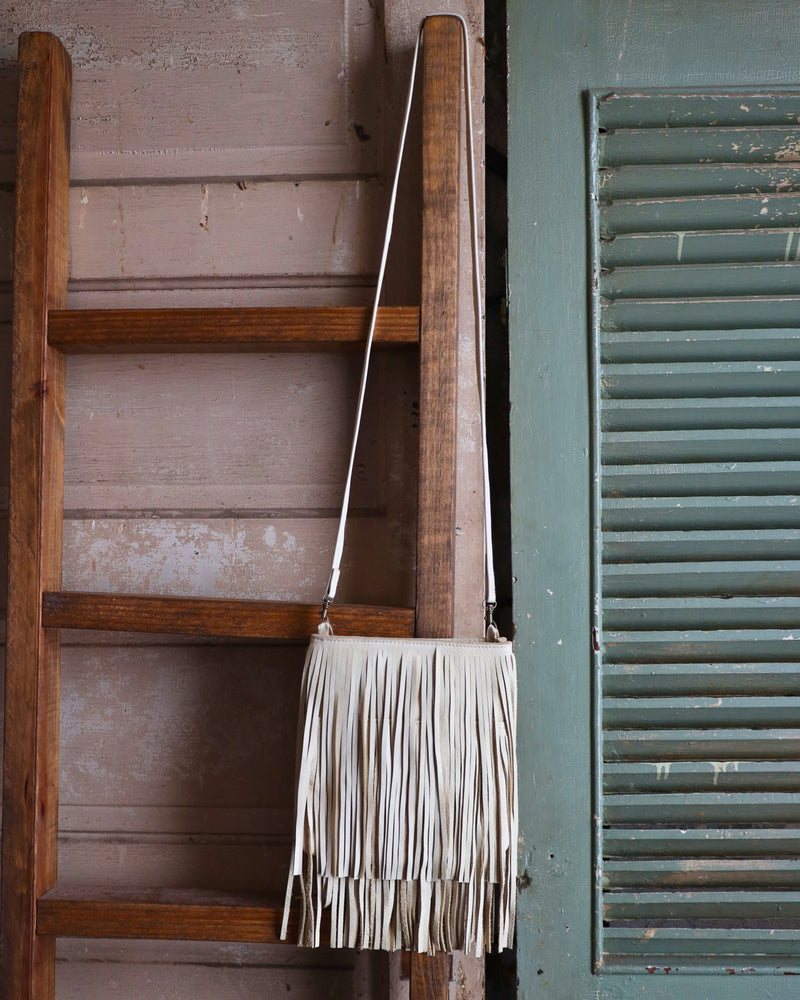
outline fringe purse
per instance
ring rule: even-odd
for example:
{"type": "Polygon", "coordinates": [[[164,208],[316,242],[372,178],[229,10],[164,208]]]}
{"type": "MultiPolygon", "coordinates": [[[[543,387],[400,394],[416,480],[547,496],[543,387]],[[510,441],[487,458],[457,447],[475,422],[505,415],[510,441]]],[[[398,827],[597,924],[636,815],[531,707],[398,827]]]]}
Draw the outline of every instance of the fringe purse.
{"type": "MultiPolygon", "coordinates": [[[[510,642],[501,639],[491,617],[495,602],[489,495],[477,221],[468,52],[465,58],[467,125],[474,284],[483,459],[488,628],[485,639],[405,639],[334,636],[326,615],[337,588],[352,477],[377,310],[382,287],[422,32],[421,27],[415,50],[377,286],[363,367],[348,473],[331,574],[323,601],[322,620],[307,652],[301,690],[295,832],[281,936],[286,936],[295,878],[301,882],[300,945],[320,946],[322,910],[330,907],[330,946],[393,950],[412,948],[424,954],[463,949],[478,954],[494,940],[499,950],[512,946],[515,920],[517,831],[516,731],[516,665],[510,642]]],[[[466,51],[466,24],[460,18],[466,51]]]]}

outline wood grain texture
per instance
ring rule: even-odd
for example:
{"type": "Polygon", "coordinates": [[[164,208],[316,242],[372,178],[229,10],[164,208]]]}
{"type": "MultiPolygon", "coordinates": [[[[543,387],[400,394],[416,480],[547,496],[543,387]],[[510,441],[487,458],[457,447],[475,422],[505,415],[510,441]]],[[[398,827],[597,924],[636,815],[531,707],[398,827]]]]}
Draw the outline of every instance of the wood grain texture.
{"type": "Polygon", "coordinates": [[[201,281],[247,281],[281,286],[311,276],[325,285],[329,280],[374,283],[385,211],[385,191],[377,180],[321,180],[304,178],[297,182],[282,180],[248,184],[243,190],[236,181],[163,185],[73,187],[70,192],[71,230],[71,273],[80,276],[81,282],[147,282],[191,284],[201,281]]]}
{"type": "MultiPolygon", "coordinates": [[[[69,517],[119,517],[122,512],[164,512],[164,516],[335,518],[341,503],[347,459],[347,433],[355,407],[360,360],[356,352],[339,353],[262,351],[255,354],[110,355],[72,357],[68,359],[65,470],[65,505],[69,517]]],[[[375,380],[370,384],[365,412],[368,424],[359,452],[359,470],[353,498],[357,516],[380,513],[401,498],[391,486],[410,482],[401,495],[407,508],[416,471],[415,350],[380,351],[375,355],[375,380]]],[[[68,589],[118,589],[89,584],[68,589]]],[[[265,556],[269,557],[269,538],[263,536],[265,556]]],[[[396,603],[381,599],[362,603],[396,603]]]]}
{"type": "MultiPolygon", "coordinates": [[[[48,321],[48,343],[68,354],[139,352],[217,352],[284,348],[301,350],[355,348],[365,344],[371,311],[366,307],[288,308],[203,308],[131,310],[66,310],[51,312],[48,321]]],[[[419,339],[419,309],[415,307],[383,307],[379,310],[375,330],[375,343],[391,345],[416,344],[419,339]]]]}
{"type": "MultiPolygon", "coordinates": [[[[225,4],[174,0],[167,5],[133,0],[61,0],[57,6],[28,0],[6,7],[0,30],[0,62],[12,59],[17,32],[42,26],[57,33],[73,57],[76,103],[81,108],[74,125],[72,176],[82,183],[110,177],[126,183],[155,178],[255,177],[376,173],[380,148],[380,111],[385,70],[381,18],[366,0],[337,0],[280,7],[272,2],[225,4]]],[[[0,156],[0,179],[9,177],[0,156]]]]}
{"type": "MultiPolygon", "coordinates": [[[[319,621],[319,605],[290,602],[251,601],[70,592],[45,592],[42,607],[42,625],[47,628],[70,628],[182,634],[299,641],[309,638],[319,621]]],[[[337,634],[410,637],[414,632],[414,609],[341,605],[329,616],[337,634]]]]}
{"type": "MultiPolygon", "coordinates": [[[[113,520],[70,520],[65,522],[65,550],[68,560],[60,589],[118,594],[174,595],[188,597],[301,602],[315,604],[320,600],[330,567],[336,520],[314,516],[298,519],[216,519],[204,520],[143,516],[137,519],[124,517],[113,520]]],[[[346,604],[406,607],[413,603],[413,575],[407,548],[398,554],[395,525],[383,518],[355,517],[351,525],[352,551],[343,565],[341,600],[346,604]]]]}
{"type": "MultiPolygon", "coordinates": [[[[373,285],[380,251],[379,242],[385,214],[385,191],[377,180],[327,179],[303,179],[297,182],[278,180],[248,184],[243,190],[236,181],[229,182],[70,187],[70,277],[80,286],[128,287],[132,285],[191,286],[202,283],[282,287],[293,283],[373,285]]],[[[0,231],[0,284],[10,278],[10,238],[4,227],[0,231]]],[[[14,195],[0,186],[0,217],[10,213],[14,195]]]]}
{"type": "Polygon", "coordinates": [[[65,937],[59,943],[58,986],[62,996],[83,998],[108,997],[112,983],[114,996],[134,1000],[247,1000],[286,997],[290,1000],[345,1000],[352,997],[386,998],[387,993],[377,988],[369,971],[372,955],[345,953],[343,961],[331,950],[305,956],[284,945],[249,944],[210,942],[165,942],[116,939],[85,941],[65,937]]]}
{"type": "MultiPolygon", "coordinates": [[[[101,887],[57,886],[38,900],[36,925],[38,935],[114,938],[151,938],[163,940],[201,940],[279,943],[282,906],[278,901],[248,894],[189,889],[143,889],[113,890],[101,887]]],[[[298,927],[295,921],[290,921],[288,940],[296,940],[298,927]]]]}
{"type": "Polygon", "coordinates": [[[63,356],[46,346],[46,311],[66,305],[70,97],[70,60],[55,36],[30,32],[19,39],[19,74],[11,439],[10,554],[4,749],[2,903],[0,922],[3,994],[11,999],[50,1000],[54,994],[54,943],[35,936],[35,899],[56,883],[57,865],[59,655],[58,634],[39,627],[42,588],[60,586],[62,537],[61,526],[65,370],[63,356]]]}
{"type": "Polygon", "coordinates": [[[460,109],[462,44],[459,21],[447,16],[428,19],[424,31],[422,91],[423,95],[423,156],[422,165],[423,211],[420,365],[420,431],[417,548],[417,635],[433,637],[452,637],[454,624],[454,570],[456,473],[459,217],[460,109]]]}
{"type": "Polygon", "coordinates": [[[450,976],[452,965],[452,956],[445,954],[439,954],[432,956],[412,952],[410,958],[410,982],[409,987],[411,1000],[427,1000],[435,998],[444,1000],[448,997],[450,976]]]}
{"type": "MultiPolygon", "coordinates": [[[[370,300],[371,250],[383,195],[370,176],[401,101],[384,100],[385,74],[400,91],[420,8],[414,1],[376,10],[364,1],[319,3],[312,26],[306,7],[290,11],[267,47],[254,40],[275,29],[278,6],[269,0],[202,11],[188,0],[179,0],[166,11],[152,4],[65,1],[57,9],[21,0],[0,33],[5,40],[16,24],[45,24],[63,35],[77,58],[76,153],[73,194],[76,249],[70,284],[70,306],[364,305],[370,300]],[[208,184],[210,230],[199,223],[203,184],[208,184]],[[216,31],[218,16],[242,19],[239,32],[216,31]],[[261,66],[242,60],[240,50],[254,53],[261,66]],[[326,102],[340,105],[330,125],[326,102]],[[219,41],[231,63],[219,65],[219,41]],[[180,64],[168,66],[169,48],[180,64]],[[370,139],[355,135],[354,121],[370,139]]],[[[78,633],[66,677],[62,792],[91,779],[100,801],[129,802],[156,796],[170,817],[179,809],[184,786],[141,781],[139,757],[115,745],[120,732],[132,736],[150,725],[141,741],[154,765],[175,750],[173,772],[194,773],[192,817],[200,815],[222,776],[209,777],[197,740],[222,759],[249,740],[235,719],[246,719],[248,692],[259,691],[255,670],[245,693],[224,711],[233,741],[223,731],[214,668],[227,675],[231,646],[220,644],[207,668],[168,669],[180,646],[163,650],[163,674],[151,693],[137,668],[137,657],[162,640],[111,633],[102,648],[95,633],[78,633]],[[185,733],[199,732],[181,753],[157,738],[165,702],[185,733]],[[130,641],[131,677],[119,706],[116,653],[130,641]],[[92,751],[73,759],[75,742],[89,750],[89,733],[97,735],[92,751]],[[86,677],[87,654],[96,665],[86,677]]],[[[72,540],[64,551],[68,586],[102,588],[106,580],[83,579],[85,538],[95,552],[105,532],[119,580],[124,580],[151,555],[125,517],[132,507],[145,507],[153,530],[162,515],[165,540],[173,517],[208,503],[208,517],[222,480],[203,485],[183,479],[191,436],[172,421],[157,429],[156,412],[127,414],[148,420],[147,447],[162,463],[131,461],[126,445],[115,446],[114,408],[102,433],[82,434],[81,459],[72,465],[67,487],[72,540]],[[110,482],[94,479],[96,450],[118,460],[110,482]],[[108,520],[93,523],[99,508],[108,520]]],[[[110,974],[130,996],[186,998],[270,995],[284,989],[279,972],[242,970],[240,952],[210,944],[188,969],[172,965],[179,953],[176,942],[124,942],[116,959],[97,941],[90,949],[75,939],[72,951],[60,950],[59,996],[104,997],[110,974]]],[[[173,865],[180,885],[212,883],[241,885],[246,863],[226,861],[222,847],[197,837],[197,818],[186,819],[186,845],[163,844],[156,864],[148,843],[113,840],[131,816],[103,815],[87,834],[92,795],[72,797],[75,819],[61,844],[60,870],[71,881],[89,880],[94,855],[99,869],[94,881],[164,884],[153,874],[157,866],[173,865]]],[[[235,501],[255,520],[278,499],[299,518],[326,519],[336,482],[296,481],[292,467],[276,457],[267,503],[261,484],[235,501]]],[[[389,463],[390,502],[403,497],[403,518],[391,517],[391,532],[399,537],[405,577],[397,604],[411,601],[415,433],[408,430],[403,464],[389,463]]],[[[390,416],[400,398],[408,413],[417,408],[415,377],[400,379],[387,363],[415,366],[414,352],[384,353],[389,378],[377,387],[390,416]]],[[[257,414],[246,400],[244,409],[269,423],[268,439],[285,411],[275,388],[284,374],[308,395],[317,389],[280,368],[288,358],[277,359],[257,414]]],[[[290,984],[296,996],[352,995],[346,981],[309,968],[290,984]]],[[[187,365],[171,382],[177,394],[196,393],[193,418],[213,384],[187,365]]],[[[239,810],[223,806],[232,853],[239,837],[247,859],[259,854],[239,810]]],[[[359,537],[357,525],[351,548],[355,566],[382,562],[369,534],[359,537]]],[[[399,241],[396,271],[418,271],[418,239],[399,241]]],[[[371,492],[376,451],[396,452],[396,439],[383,432],[364,456],[371,492]]],[[[102,358],[70,358],[70,366],[86,363],[87,381],[103,382],[102,358]]],[[[285,708],[292,680],[266,673],[279,705],[285,708]]],[[[396,594],[378,594],[362,583],[350,599],[392,604],[396,594]]],[[[234,362],[250,359],[220,358],[215,383],[227,389],[234,362]]],[[[286,948],[291,964],[331,963],[330,954],[297,956],[286,948]]],[[[462,6],[476,37],[480,32],[480,5],[462,6]]],[[[264,592],[246,581],[247,566],[233,591],[249,597],[264,592]]],[[[351,989],[354,995],[387,996],[375,981],[351,989]]],[[[71,412],[90,418],[80,391],[70,396],[71,412]]],[[[308,564],[325,561],[317,550],[318,532],[307,543],[308,564]]],[[[224,435],[234,427],[233,410],[215,414],[224,435]]],[[[336,383],[324,384],[332,412],[341,402],[336,383]]],[[[330,448],[338,451],[339,430],[323,419],[330,448]]],[[[381,569],[389,579],[399,572],[394,560],[381,569]]],[[[295,468],[303,470],[306,450],[295,451],[295,468]]],[[[387,301],[415,301],[415,280],[412,295],[392,295],[387,301]]],[[[294,588],[314,594],[316,587],[304,579],[294,588]]],[[[404,202],[416,218],[417,198],[404,202]]],[[[121,367],[114,387],[125,386],[121,367]]],[[[361,501],[374,508],[369,490],[361,501]]]]}
{"type": "MultiPolygon", "coordinates": [[[[418,498],[416,635],[426,637],[452,637],[454,622],[456,504],[459,210],[460,112],[462,48],[460,23],[453,17],[433,17],[426,21],[423,34],[422,88],[423,102],[421,320],[420,351],[420,436],[418,498]]],[[[411,954],[410,1000],[446,1000],[448,993],[449,956],[411,954]]]]}

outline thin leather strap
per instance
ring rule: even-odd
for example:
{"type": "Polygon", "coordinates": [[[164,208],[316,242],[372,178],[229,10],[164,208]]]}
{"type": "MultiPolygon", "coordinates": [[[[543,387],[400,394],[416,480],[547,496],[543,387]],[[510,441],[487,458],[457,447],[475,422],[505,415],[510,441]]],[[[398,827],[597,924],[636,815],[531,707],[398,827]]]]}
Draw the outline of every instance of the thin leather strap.
{"type": "MultiPolygon", "coordinates": [[[[484,492],[484,513],[486,568],[486,607],[488,611],[490,628],[494,629],[491,616],[496,602],[493,556],[486,419],[485,367],[483,352],[483,309],[482,305],[473,130],[473,119],[471,101],[471,85],[467,25],[460,15],[447,13],[460,21],[464,47],[465,91],[468,173],[470,200],[473,288],[476,318],[476,351],[480,402],[484,492]]],[[[334,599],[338,584],[355,459],[378,309],[384,278],[395,213],[398,186],[412,104],[412,99],[424,24],[428,17],[441,15],[428,15],[421,23],[415,47],[387,219],[387,223],[363,363],[348,469],[331,572],[322,606],[322,620],[326,621],[328,608],[334,599]]]]}

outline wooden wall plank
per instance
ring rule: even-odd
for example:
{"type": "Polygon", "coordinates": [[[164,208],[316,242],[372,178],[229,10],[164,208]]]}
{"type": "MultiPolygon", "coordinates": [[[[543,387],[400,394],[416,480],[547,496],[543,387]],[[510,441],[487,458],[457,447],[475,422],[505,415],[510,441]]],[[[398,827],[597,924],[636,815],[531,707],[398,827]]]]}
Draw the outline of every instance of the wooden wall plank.
{"type": "MultiPolygon", "coordinates": [[[[344,433],[354,411],[360,362],[356,355],[290,354],[262,353],[238,357],[210,355],[73,357],[69,359],[65,472],[67,510],[173,510],[333,511],[341,502],[347,453],[344,433]]],[[[359,461],[363,464],[355,499],[357,507],[377,510],[382,506],[389,455],[408,451],[413,414],[409,403],[397,419],[381,411],[380,390],[386,390],[392,363],[386,356],[376,364],[376,380],[369,398],[369,424],[359,461]]]]}
{"type": "MultiPolygon", "coordinates": [[[[64,589],[314,602],[321,598],[328,575],[336,531],[336,518],[234,519],[143,518],[70,520],[65,523],[64,589]]],[[[408,548],[399,544],[397,524],[383,517],[356,518],[350,527],[351,549],[342,563],[341,602],[406,606],[413,605],[413,569],[408,548]]]]}
{"type": "MultiPolygon", "coordinates": [[[[304,274],[342,276],[375,274],[385,193],[377,180],[304,180],[259,182],[231,181],[141,185],[72,187],[70,191],[71,234],[70,275],[84,282],[160,280],[162,286],[169,282],[246,276],[260,280],[304,274]]],[[[0,281],[9,279],[10,255],[8,242],[0,242],[0,281]]],[[[0,215],[9,216],[4,202],[12,197],[0,190],[0,215]]]]}
{"type": "Polygon", "coordinates": [[[380,100],[376,101],[374,87],[381,82],[384,50],[381,27],[367,0],[285,5],[250,3],[199,5],[189,0],[177,0],[169,4],[67,0],[55,10],[28,2],[11,7],[0,29],[0,61],[12,61],[17,33],[42,27],[61,36],[75,63],[75,95],[78,108],[72,146],[73,178],[82,181],[231,176],[244,179],[274,175],[376,173],[380,146],[380,100]]]}
{"type": "MultiPolygon", "coordinates": [[[[327,1000],[331,997],[342,998],[370,995],[378,997],[379,993],[367,993],[370,984],[353,970],[330,965],[327,950],[320,970],[275,965],[240,967],[238,949],[227,962],[218,961],[219,944],[208,947],[207,960],[191,964],[175,964],[172,958],[174,951],[166,953],[169,957],[151,965],[140,962],[99,963],[79,957],[59,967],[59,987],[66,996],[107,996],[110,984],[119,996],[164,1000],[240,1000],[244,997],[288,996],[302,1000],[327,1000]]],[[[93,952],[97,946],[93,941],[90,946],[93,952]]],[[[85,953],[87,942],[82,942],[85,953]]]]}
{"type": "Polygon", "coordinates": [[[68,160],[70,109],[70,59],[57,39],[45,34],[26,34],[20,40],[19,134],[14,287],[13,390],[10,461],[12,480],[9,531],[14,547],[9,561],[10,599],[8,618],[4,748],[2,884],[0,923],[2,985],[5,996],[49,1000],[54,994],[54,942],[35,936],[35,900],[56,882],[57,863],[59,654],[58,636],[39,627],[42,588],[60,583],[64,404],[64,358],[46,346],[46,310],[66,305],[68,214],[68,160]]]}
{"type": "Polygon", "coordinates": [[[71,193],[72,230],[70,272],[84,279],[178,279],[246,275],[260,278],[272,275],[318,274],[347,275],[374,272],[379,242],[379,226],[374,224],[381,213],[384,193],[376,180],[304,181],[196,183],[163,185],[73,187],[71,193]]]}
{"type": "MultiPolygon", "coordinates": [[[[57,7],[21,0],[0,29],[0,181],[8,180],[14,112],[7,98],[14,93],[14,74],[12,36],[18,25],[64,30],[76,58],[73,204],[80,209],[87,188],[83,231],[73,218],[73,238],[80,251],[70,270],[70,307],[120,307],[369,304],[375,264],[369,259],[370,247],[379,240],[384,193],[374,183],[374,174],[383,174],[384,143],[390,160],[411,48],[421,9],[417,0],[373,7],[367,0],[330,0],[312,5],[316,24],[309,23],[309,8],[298,4],[287,15],[297,30],[292,37],[283,36],[284,48],[307,59],[304,68],[278,66],[267,44],[252,59],[272,62],[270,66],[245,63],[236,52],[257,36],[276,32],[274,0],[201,9],[189,0],[164,5],[65,0],[57,7]],[[348,245],[338,259],[330,245],[338,201],[343,205],[340,221],[348,245]],[[200,227],[201,187],[209,184],[210,223],[219,222],[217,230],[200,227]],[[186,52],[199,62],[168,66],[164,53],[180,60],[186,52]],[[124,210],[126,242],[115,219],[119,202],[124,210]],[[241,14],[242,33],[226,31],[230,19],[241,14]],[[284,241],[285,255],[269,245],[272,233],[284,241]],[[241,72],[220,66],[219,51],[241,72]],[[187,195],[170,208],[171,190],[187,195]],[[303,197],[310,190],[309,214],[295,196],[303,197]],[[126,184],[147,192],[138,201],[126,184]],[[166,271],[152,266],[155,255],[165,262],[166,271]],[[334,216],[326,211],[325,198],[335,205],[334,216]],[[288,184],[290,198],[284,207],[282,194],[288,184]],[[355,201],[356,180],[360,180],[361,198],[355,201]],[[257,198],[245,199],[255,186],[257,198]],[[202,70],[208,52],[209,72],[202,70]]],[[[127,578],[127,560],[142,552],[124,543],[131,519],[141,523],[129,536],[133,542],[154,538],[136,513],[177,513],[179,523],[203,525],[209,505],[224,497],[211,481],[211,488],[171,475],[173,464],[192,474],[185,452],[198,440],[211,462],[224,461],[225,442],[232,438],[233,403],[214,418],[208,394],[214,387],[211,372],[191,390],[194,369],[186,368],[173,379],[174,392],[198,412],[198,429],[161,424],[151,410],[145,450],[131,457],[108,446],[116,431],[113,392],[125,403],[126,380],[120,367],[108,395],[103,433],[86,438],[82,456],[68,455],[67,503],[70,517],[65,563],[68,577],[80,587],[87,582],[83,567],[76,566],[78,533],[93,545],[106,533],[108,560],[102,570],[118,583],[127,578]]],[[[126,878],[143,883],[146,874],[187,871],[213,857],[210,871],[238,878],[240,869],[210,832],[217,828],[256,853],[263,848],[246,844],[285,823],[278,817],[254,819],[249,808],[182,806],[179,800],[153,807],[141,800],[124,816],[92,802],[90,786],[86,793],[62,806],[68,825],[60,847],[63,874],[79,878],[91,865],[90,843],[132,823],[133,842],[107,842],[100,848],[103,873],[122,884],[126,878]],[[170,821],[171,816],[187,840],[200,830],[197,847],[166,842],[170,821]]],[[[358,515],[350,537],[354,588],[371,601],[373,585],[409,599],[413,592],[413,567],[417,388],[413,363],[395,358],[378,391],[384,402],[372,411],[381,422],[365,455],[360,514],[382,513],[383,525],[358,515]],[[374,505],[381,488],[372,449],[384,456],[388,484],[379,512],[374,505]],[[398,422],[399,438],[388,424],[398,422]],[[362,581],[360,563],[369,567],[362,581]]],[[[271,993],[281,980],[268,962],[249,979],[239,951],[180,952],[177,943],[164,953],[153,942],[121,957],[98,941],[60,949],[59,996],[84,1000],[105,995],[110,981],[132,995],[200,998],[271,993]],[[174,975],[173,963],[186,953],[191,975],[174,975]]],[[[124,798],[136,776],[125,770],[110,739],[85,756],[72,755],[84,718],[103,717],[109,706],[108,673],[114,674],[119,641],[141,650],[141,640],[131,636],[83,634],[65,635],[77,665],[87,654],[99,665],[82,681],[78,666],[64,671],[64,699],[83,698],[84,709],[65,718],[62,781],[77,789],[84,765],[94,770],[97,790],[116,791],[124,798]],[[104,767],[119,779],[102,786],[104,767]]],[[[306,475],[306,457],[324,464],[328,460],[312,447],[299,454],[295,468],[276,451],[276,475],[259,478],[247,497],[247,481],[218,476],[216,482],[255,526],[254,515],[276,513],[259,507],[267,490],[294,519],[268,517],[263,528],[293,534],[323,514],[324,526],[306,542],[307,572],[299,589],[316,598],[316,575],[325,578],[327,510],[337,492],[334,473],[325,481],[306,475]]],[[[418,203],[414,183],[407,183],[396,237],[389,302],[406,303],[415,299],[419,258],[418,203]]],[[[13,197],[0,190],[0,322],[9,316],[11,245],[2,235],[13,217],[13,197]]],[[[262,569],[248,583],[246,566],[228,565],[212,586],[252,594],[276,578],[262,569]]],[[[388,996],[380,965],[367,964],[360,979],[336,981],[343,995],[388,996]]],[[[179,717],[199,704],[187,694],[187,673],[180,669],[171,677],[165,665],[161,681],[165,697],[179,717]]],[[[460,493],[457,559],[470,558],[481,527],[462,513],[464,495],[460,493]]],[[[330,450],[341,449],[349,431],[333,425],[334,407],[316,399],[330,450]]],[[[250,398],[273,424],[286,397],[271,394],[279,379],[277,369],[263,399],[250,398]]],[[[474,450],[475,438],[468,416],[459,416],[459,468],[474,450]]],[[[300,996],[316,996],[330,978],[324,970],[295,985],[300,996]]],[[[215,384],[234,386],[242,373],[220,358],[215,384]]],[[[481,34],[480,5],[460,4],[475,39],[481,34]]],[[[214,578],[212,548],[209,544],[194,582],[214,578]]],[[[462,411],[473,366],[471,344],[464,353],[466,380],[459,385],[462,411]]],[[[209,680],[195,718],[202,722],[214,708],[209,680]]],[[[256,560],[270,559],[273,548],[249,532],[256,560]]],[[[230,646],[221,646],[215,663],[199,669],[200,676],[225,667],[230,646]]],[[[141,738],[153,740],[169,766],[171,751],[156,729],[141,738]]],[[[241,713],[246,714],[246,699],[260,699],[257,679],[243,687],[241,713]]],[[[480,118],[480,50],[475,44],[476,106],[480,118]]],[[[159,647],[165,658],[183,655],[173,639],[159,647]]],[[[234,516],[216,539],[235,543],[234,516]]],[[[128,443],[132,443],[136,422],[129,409],[124,420],[128,443]]],[[[331,962],[330,954],[297,956],[306,964],[331,962]]],[[[102,384],[105,372],[86,370],[87,383],[102,384]]],[[[411,142],[407,180],[418,170],[411,142]]],[[[176,541],[167,522],[161,530],[168,547],[176,541]]],[[[291,590],[291,567],[284,563],[283,588],[291,590]]],[[[225,755],[225,737],[214,728],[218,744],[219,755],[225,755]]],[[[462,484],[468,505],[474,502],[470,482],[462,484]]],[[[138,786],[143,800],[152,797],[146,782],[138,786]]],[[[136,712],[136,697],[127,698],[129,712],[136,712]]],[[[83,408],[70,384],[70,401],[83,408]]],[[[137,749],[126,737],[120,748],[137,749]]],[[[263,877],[273,879],[276,870],[267,868],[263,877]]],[[[479,996],[464,986],[462,995],[479,996]]],[[[171,403],[164,391],[165,413],[171,403]]],[[[6,473],[0,461],[0,483],[6,473]]]]}

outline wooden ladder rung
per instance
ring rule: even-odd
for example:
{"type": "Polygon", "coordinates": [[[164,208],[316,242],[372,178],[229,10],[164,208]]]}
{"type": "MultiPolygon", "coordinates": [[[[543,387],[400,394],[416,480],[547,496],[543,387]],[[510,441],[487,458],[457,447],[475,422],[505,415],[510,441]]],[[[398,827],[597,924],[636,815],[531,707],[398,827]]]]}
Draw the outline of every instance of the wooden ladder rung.
{"type": "MultiPolygon", "coordinates": [[[[48,315],[48,344],[66,353],[163,353],[237,351],[241,352],[283,348],[336,350],[357,347],[365,342],[371,309],[367,307],[341,307],[295,308],[272,307],[268,308],[207,308],[51,310],[48,315]]],[[[375,343],[396,346],[419,343],[419,307],[380,307],[376,324],[375,343]]]]}
{"type": "MultiPolygon", "coordinates": [[[[148,939],[279,943],[283,907],[274,900],[252,894],[186,889],[138,888],[113,889],[89,886],[57,886],[37,899],[36,932],[38,936],[55,936],[97,938],[144,938],[148,939]]],[[[298,930],[297,920],[293,917],[289,923],[287,943],[296,943],[298,930]]]]}
{"type": "MultiPolygon", "coordinates": [[[[42,622],[43,627],[232,637],[295,641],[307,639],[319,623],[320,603],[198,598],[63,591],[43,593],[42,622]]],[[[414,608],[352,605],[338,605],[331,609],[329,616],[335,632],[339,634],[397,637],[414,636],[414,608]]]]}

